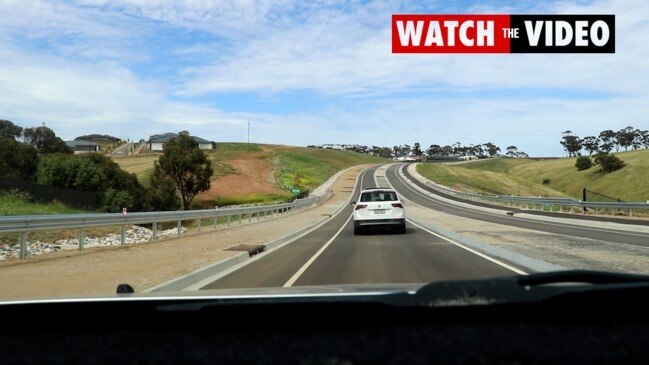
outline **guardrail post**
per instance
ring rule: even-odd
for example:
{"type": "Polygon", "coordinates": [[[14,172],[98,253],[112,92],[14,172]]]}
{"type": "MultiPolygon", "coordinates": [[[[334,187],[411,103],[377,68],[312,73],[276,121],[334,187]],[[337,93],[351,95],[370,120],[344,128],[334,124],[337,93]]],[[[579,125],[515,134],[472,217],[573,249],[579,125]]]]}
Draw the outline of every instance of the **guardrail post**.
{"type": "Polygon", "coordinates": [[[257,221],[261,220],[260,219],[260,213],[258,212],[256,213],[257,221]]]}
{"type": "Polygon", "coordinates": [[[121,228],[121,238],[120,242],[122,246],[123,245],[125,244],[125,225],[122,225],[121,228]]]}
{"type": "Polygon", "coordinates": [[[152,239],[154,242],[157,238],[157,222],[153,222],[152,229],[152,239]]]}
{"type": "Polygon", "coordinates": [[[200,234],[201,226],[201,220],[203,220],[199,218],[197,224],[197,229],[200,234]]]}
{"type": "Polygon", "coordinates": [[[83,228],[81,228],[78,230],[79,244],[79,251],[83,250],[84,248],[84,232],[83,228]]]}
{"type": "Polygon", "coordinates": [[[218,222],[217,217],[213,217],[213,222],[215,230],[217,227],[218,229],[218,222]]]}
{"type": "Polygon", "coordinates": [[[632,214],[632,210],[630,207],[629,212],[629,217],[630,217],[634,216],[632,214]]]}
{"type": "Polygon", "coordinates": [[[595,210],[595,214],[598,215],[599,213],[599,208],[596,208],[595,210]]]}
{"type": "Polygon", "coordinates": [[[241,224],[242,214],[240,213],[238,217],[238,222],[240,226],[241,224]]]}
{"type": "Polygon", "coordinates": [[[229,228],[230,224],[231,217],[229,214],[227,217],[227,225],[229,228]]]}
{"type": "Polygon", "coordinates": [[[180,236],[181,234],[181,221],[179,221],[181,220],[177,221],[177,235],[180,236]]]}
{"type": "Polygon", "coordinates": [[[26,258],[27,253],[26,240],[26,233],[22,232],[24,233],[20,233],[20,251],[19,255],[20,260],[25,260],[26,258]]]}

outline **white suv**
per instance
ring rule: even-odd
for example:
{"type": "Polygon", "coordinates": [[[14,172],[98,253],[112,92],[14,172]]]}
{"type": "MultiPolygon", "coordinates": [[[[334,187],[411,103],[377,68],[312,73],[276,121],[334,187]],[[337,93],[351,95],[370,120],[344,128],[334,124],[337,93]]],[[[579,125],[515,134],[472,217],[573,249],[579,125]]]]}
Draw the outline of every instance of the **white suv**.
{"type": "Polygon", "coordinates": [[[393,226],[398,228],[400,233],[405,233],[405,213],[404,208],[395,190],[387,188],[372,188],[370,189],[362,190],[359,197],[358,202],[354,201],[351,204],[355,205],[354,214],[354,234],[359,235],[364,227],[377,226],[393,226]]]}

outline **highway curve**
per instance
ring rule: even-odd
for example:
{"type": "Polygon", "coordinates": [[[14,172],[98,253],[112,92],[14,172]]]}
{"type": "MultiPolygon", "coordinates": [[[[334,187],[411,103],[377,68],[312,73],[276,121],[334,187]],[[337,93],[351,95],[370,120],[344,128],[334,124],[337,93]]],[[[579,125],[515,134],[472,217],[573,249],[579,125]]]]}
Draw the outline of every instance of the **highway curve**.
{"type": "MultiPolygon", "coordinates": [[[[642,246],[649,246],[649,234],[640,232],[632,232],[596,227],[591,228],[568,223],[543,222],[502,214],[492,213],[460,206],[427,196],[418,191],[400,177],[397,173],[397,169],[403,168],[406,164],[396,164],[389,167],[386,171],[386,177],[390,183],[401,196],[410,201],[427,208],[462,217],[494,223],[558,234],[642,246]]],[[[404,167],[404,174],[415,184],[433,194],[439,194],[436,190],[426,186],[407,174],[404,167]]]]}

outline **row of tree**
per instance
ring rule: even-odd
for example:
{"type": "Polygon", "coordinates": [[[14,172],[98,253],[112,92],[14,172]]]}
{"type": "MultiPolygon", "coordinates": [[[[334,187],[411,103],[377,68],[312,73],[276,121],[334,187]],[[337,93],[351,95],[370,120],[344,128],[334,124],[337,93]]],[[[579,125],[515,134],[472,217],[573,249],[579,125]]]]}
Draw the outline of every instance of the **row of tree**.
{"type": "Polygon", "coordinates": [[[31,181],[46,185],[94,193],[98,196],[101,211],[110,212],[119,212],[123,207],[131,211],[177,210],[180,206],[187,210],[197,194],[210,188],[210,179],[213,173],[210,161],[192,137],[185,130],[163,146],[163,153],[155,163],[146,188],[139,182],[135,174],[124,171],[110,158],[102,154],[92,153],[75,155],[59,137],[50,129],[44,126],[24,129],[6,120],[0,120],[0,175],[31,181]]]}
{"type": "Polygon", "coordinates": [[[640,130],[631,126],[618,130],[620,131],[606,130],[602,131],[596,136],[587,136],[582,138],[578,136],[573,132],[569,130],[562,132],[563,136],[560,142],[569,157],[581,155],[582,150],[586,151],[590,156],[596,153],[610,153],[614,148],[617,153],[622,147],[626,152],[630,148],[634,150],[642,148],[646,149],[649,148],[649,130],[640,130]]]}
{"type": "MultiPolygon", "coordinates": [[[[501,151],[500,147],[490,142],[482,144],[465,146],[458,142],[451,145],[440,146],[436,144],[430,145],[428,149],[422,151],[420,143],[416,142],[412,146],[408,144],[396,145],[392,147],[368,146],[356,144],[335,144],[313,145],[307,147],[333,149],[352,151],[365,154],[387,158],[392,158],[411,155],[418,156],[426,156],[430,158],[441,156],[476,156],[482,158],[498,155],[501,151]]],[[[529,157],[526,153],[518,150],[517,146],[507,146],[505,155],[509,157],[529,157]]]]}

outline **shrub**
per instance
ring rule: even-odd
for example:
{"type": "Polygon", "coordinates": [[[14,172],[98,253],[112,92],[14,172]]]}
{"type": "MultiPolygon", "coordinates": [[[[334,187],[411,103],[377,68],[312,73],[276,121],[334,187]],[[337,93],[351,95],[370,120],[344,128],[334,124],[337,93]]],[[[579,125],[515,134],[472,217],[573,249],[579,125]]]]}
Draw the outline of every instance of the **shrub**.
{"type": "Polygon", "coordinates": [[[542,180],[542,184],[548,184],[552,181],[548,178],[545,178],[542,180]]]}
{"type": "Polygon", "coordinates": [[[575,166],[577,167],[578,171],[580,171],[588,169],[593,166],[593,164],[589,156],[581,156],[577,158],[575,166]]]}
{"type": "Polygon", "coordinates": [[[619,170],[625,166],[625,163],[620,159],[613,155],[609,155],[604,153],[598,155],[595,159],[595,163],[601,166],[601,172],[608,173],[619,170]]]}

